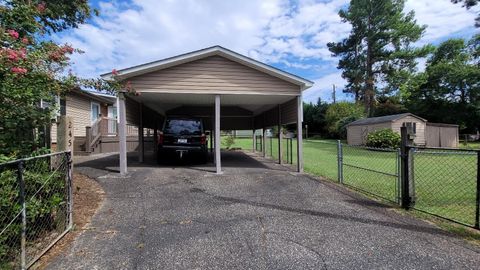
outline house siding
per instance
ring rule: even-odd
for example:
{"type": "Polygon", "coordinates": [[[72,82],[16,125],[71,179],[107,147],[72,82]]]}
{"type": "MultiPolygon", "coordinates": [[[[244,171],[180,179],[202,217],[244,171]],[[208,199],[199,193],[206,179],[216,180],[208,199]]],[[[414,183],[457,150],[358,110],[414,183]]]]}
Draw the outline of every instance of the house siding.
{"type": "Polygon", "coordinates": [[[220,56],[211,56],[206,58],[183,64],[162,70],[141,75],[129,79],[133,87],[140,92],[188,93],[211,94],[267,94],[272,93],[290,95],[297,95],[301,92],[299,86],[285,81],[254,69],[240,64],[220,56]]]}
{"type": "Polygon", "coordinates": [[[409,122],[416,123],[416,135],[414,141],[415,144],[421,146],[425,146],[426,144],[426,135],[425,137],[426,129],[426,122],[418,118],[411,116],[407,116],[396,120],[392,122],[392,130],[400,134],[400,130],[403,125],[403,123],[409,122]]]}

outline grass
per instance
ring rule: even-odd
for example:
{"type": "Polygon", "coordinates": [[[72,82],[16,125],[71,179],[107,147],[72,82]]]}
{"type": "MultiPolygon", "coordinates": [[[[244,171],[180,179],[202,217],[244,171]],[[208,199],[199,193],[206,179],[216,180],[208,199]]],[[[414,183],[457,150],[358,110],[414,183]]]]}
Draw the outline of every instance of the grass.
{"type": "MultiPolygon", "coordinates": [[[[414,173],[415,195],[416,200],[415,209],[426,212],[472,226],[475,224],[476,176],[477,157],[474,153],[450,152],[436,150],[418,152],[414,154],[414,173]]],[[[347,146],[343,143],[343,183],[349,186],[394,202],[398,200],[399,183],[398,176],[398,154],[395,150],[386,152],[370,150],[363,148],[347,146]]],[[[304,168],[306,172],[338,182],[337,143],[332,140],[304,140],[304,168]]],[[[267,138],[266,143],[267,155],[278,161],[278,138],[267,138]]],[[[252,138],[236,138],[234,147],[250,150],[252,149],[252,138]]],[[[296,163],[296,141],[293,141],[293,151],[294,163],[296,163]]],[[[284,141],[284,159],[286,159],[286,141],[284,141]]]]}
{"type": "Polygon", "coordinates": [[[463,149],[480,150],[480,141],[476,141],[478,142],[470,142],[466,143],[466,144],[462,142],[460,144],[459,142],[459,147],[463,149]]]}

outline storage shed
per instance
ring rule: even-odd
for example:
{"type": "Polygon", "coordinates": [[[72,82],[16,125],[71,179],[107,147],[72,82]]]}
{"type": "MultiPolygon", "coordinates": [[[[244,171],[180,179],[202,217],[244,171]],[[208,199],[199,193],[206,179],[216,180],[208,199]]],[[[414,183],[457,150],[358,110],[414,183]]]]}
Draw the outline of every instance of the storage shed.
{"type": "Polygon", "coordinates": [[[379,129],[391,129],[399,134],[401,126],[411,126],[415,135],[414,143],[419,146],[440,147],[458,147],[458,125],[442,124],[428,123],[427,120],[410,113],[405,113],[401,114],[391,115],[386,116],[361,119],[353,122],[347,125],[347,141],[349,145],[364,145],[368,134],[379,129]]]}

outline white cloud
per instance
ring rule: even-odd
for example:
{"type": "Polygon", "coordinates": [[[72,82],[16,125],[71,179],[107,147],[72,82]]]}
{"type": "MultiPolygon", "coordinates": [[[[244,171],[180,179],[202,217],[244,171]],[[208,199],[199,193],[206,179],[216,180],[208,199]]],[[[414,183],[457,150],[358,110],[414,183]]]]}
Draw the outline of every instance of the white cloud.
{"type": "Polygon", "coordinates": [[[427,25],[426,33],[424,37],[422,38],[421,43],[429,43],[441,38],[444,38],[450,35],[458,33],[474,26],[476,14],[475,9],[467,10],[460,4],[454,4],[449,0],[437,0],[433,1],[425,0],[420,1],[418,0],[410,0],[406,2],[405,11],[415,10],[415,17],[420,25],[427,25]]]}
{"type": "Polygon", "coordinates": [[[331,73],[314,80],[314,86],[304,92],[303,97],[304,102],[311,102],[316,103],[319,97],[324,101],[332,101],[333,83],[336,87],[336,94],[337,100],[343,100],[348,99],[346,95],[342,93],[342,91],[346,83],[346,82],[342,77],[340,71],[338,72],[331,73]]]}
{"type": "MultiPolygon", "coordinates": [[[[95,76],[99,73],[143,63],[215,45],[220,45],[265,62],[276,64],[281,64],[289,69],[303,70],[308,73],[307,77],[320,77],[315,74],[331,74],[316,80],[317,86],[309,92],[312,97],[320,95],[315,93],[321,89],[331,89],[331,79],[341,87],[344,83],[335,67],[337,60],[332,57],[326,46],[327,42],[340,40],[346,37],[351,29],[348,23],[342,23],[338,15],[339,9],[347,5],[349,0],[327,0],[323,1],[305,0],[296,2],[287,0],[250,0],[236,1],[214,0],[161,0],[134,0],[124,3],[105,1],[100,3],[101,16],[94,19],[92,24],[83,25],[59,37],[60,41],[70,43],[86,52],[83,54],[74,56],[74,70],[83,76],[95,76]]],[[[421,43],[428,43],[455,34],[461,35],[465,30],[472,31],[476,12],[468,11],[460,5],[454,5],[448,0],[407,0],[406,10],[415,10],[418,23],[430,25],[421,43]]]]}
{"type": "Polygon", "coordinates": [[[248,55],[251,50],[261,45],[263,41],[261,34],[265,25],[274,17],[280,15],[282,4],[279,0],[271,0],[259,2],[254,0],[236,1],[211,0],[202,2],[191,0],[174,1],[140,0],[134,0],[134,6],[127,7],[123,4],[102,2],[100,6],[101,16],[94,19],[93,24],[83,25],[68,34],[61,37],[61,41],[70,43],[86,52],[74,57],[75,70],[82,75],[96,75],[101,72],[109,71],[113,68],[120,68],[155,60],[190,51],[215,45],[220,45],[248,55]]]}

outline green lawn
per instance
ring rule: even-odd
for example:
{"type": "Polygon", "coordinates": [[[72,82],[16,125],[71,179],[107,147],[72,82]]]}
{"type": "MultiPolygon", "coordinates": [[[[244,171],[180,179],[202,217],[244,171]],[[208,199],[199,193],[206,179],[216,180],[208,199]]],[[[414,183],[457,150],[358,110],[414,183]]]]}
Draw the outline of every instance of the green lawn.
{"type": "MultiPolygon", "coordinates": [[[[462,152],[429,151],[414,153],[414,178],[416,203],[414,208],[471,225],[475,223],[476,173],[477,159],[475,153],[462,154],[462,152]]],[[[398,151],[375,151],[357,147],[353,147],[343,144],[343,183],[350,186],[392,201],[398,201],[398,151]]],[[[304,168],[306,172],[326,178],[338,182],[337,141],[329,140],[304,140],[304,168]]],[[[267,156],[278,161],[278,138],[267,138],[266,143],[267,156]]],[[[233,147],[237,147],[248,150],[252,149],[252,138],[237,138],[233,147]]],[[[296,164],[296,140],[293,140],[293,163],[296,164]]],[[[286,161],[286,141],[283,141],[284,159],[286,161]]]]}

